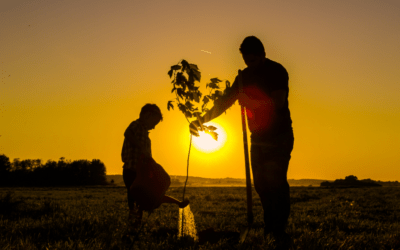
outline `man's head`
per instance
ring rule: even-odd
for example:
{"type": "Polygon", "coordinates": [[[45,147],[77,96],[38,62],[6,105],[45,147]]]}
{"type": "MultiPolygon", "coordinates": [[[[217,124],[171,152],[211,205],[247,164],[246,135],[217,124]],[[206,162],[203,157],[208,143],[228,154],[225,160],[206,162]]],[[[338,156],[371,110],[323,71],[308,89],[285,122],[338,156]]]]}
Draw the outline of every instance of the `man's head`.
{"type": "Polygon", "coordinates": [[[239,49],[241,53],[246,65],[250,68],[255,68],[259,66],[264,62],[265,58],[265,51],[264,47],[262,43],[257,37],[253,36],[247,36],[243,41],[239,49]]]}
{"type": "Polygon", "coordinates": [[[161,121],[163,120],[163,118],[161,112],[161,111],[157,105],[153,104],[147,104],[143,106],[141,110],[139,119],[140,119],[148,130],[154,129],[157,124],[161,121]]]}

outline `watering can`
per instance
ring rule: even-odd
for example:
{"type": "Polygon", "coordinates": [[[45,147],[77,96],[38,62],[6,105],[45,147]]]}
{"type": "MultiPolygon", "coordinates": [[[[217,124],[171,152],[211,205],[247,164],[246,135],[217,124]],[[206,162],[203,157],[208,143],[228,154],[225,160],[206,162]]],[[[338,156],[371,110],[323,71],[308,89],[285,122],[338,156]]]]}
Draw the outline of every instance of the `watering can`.
{"type": "Polygon", "coordinates": [[[164,170],[162,166],[155,162],[152,158],[148,158],[137,166],[137,175],[135,179],[130,188],[130,193],[131,195],[142,210],[149,211],[159,207],[161,204],[161,200],[165,194],[171,183],[170,175],[164,170]]]}

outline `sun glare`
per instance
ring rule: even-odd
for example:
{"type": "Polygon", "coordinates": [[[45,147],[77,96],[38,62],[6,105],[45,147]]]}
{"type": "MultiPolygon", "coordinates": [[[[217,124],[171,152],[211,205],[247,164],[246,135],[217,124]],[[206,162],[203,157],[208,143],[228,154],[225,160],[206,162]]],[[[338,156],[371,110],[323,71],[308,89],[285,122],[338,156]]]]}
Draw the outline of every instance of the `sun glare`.
{"type": "Polygon", "coordinates": [[[210,153],[216,151],[222,147],[225,143],[226,139],[226,134],[222,127],[217,124],[213,123],[209,123],[206,125],[211,125],[217,128],[216,132],[218,133],[218,139],[217,141],[213,139],[211,135],[206,133],[202,131],[199,131],[199,137],[197,137],[193,136],[193,144],[197,150],[207,153],[210,153]]]}

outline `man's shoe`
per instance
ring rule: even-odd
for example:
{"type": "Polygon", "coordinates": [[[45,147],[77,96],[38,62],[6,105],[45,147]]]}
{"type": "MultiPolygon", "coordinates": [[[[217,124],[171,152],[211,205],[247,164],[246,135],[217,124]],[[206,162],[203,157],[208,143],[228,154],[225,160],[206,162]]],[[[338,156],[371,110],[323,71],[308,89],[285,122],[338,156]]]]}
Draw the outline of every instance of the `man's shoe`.
{"type": "Polygon", "coordinates": [[[265,239],[270,233],[271,235],[272,231],[269,229],[265,228],[264,229],[263,234],[265,239]]]}
{"type": "Polygon", "coordinates": [[[292,244],[293,244],[292,239],[290,235],[283,231],[284,232],[273,232],[272,234],[274,238],[276,243],[277,249],[289,249],[292,244]]]}

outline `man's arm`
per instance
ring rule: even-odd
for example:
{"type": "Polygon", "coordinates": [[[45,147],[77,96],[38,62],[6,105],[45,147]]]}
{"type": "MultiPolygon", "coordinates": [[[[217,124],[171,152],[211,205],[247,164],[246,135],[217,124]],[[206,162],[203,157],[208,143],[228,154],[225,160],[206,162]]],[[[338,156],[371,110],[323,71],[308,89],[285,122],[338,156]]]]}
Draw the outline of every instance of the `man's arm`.
{"type": "Polygon", "coordinates": [[[236,77],[236,78],[230,89],[228,90],[226,94],[221,97],[214,102],[214,106],[208,111],[207,111],[205,115],[201,117],[199,122],[204,123],[206,123],[218,117],[219,116],[235,103],[235,102],[238,98],[238,77],[236,77]]]}
{"type": "Polygon", "coordinates": [[[201,117],[198,117],[198,120],[193,121],[189,126],[190,133],[196,136],[199,136],[198,129],[202,125],[200,124],[206,123],[214,119],[219,116],[224,112],[231,106],[232,106],[238,97],[239,93],[238,78],[237,76],[234,82],[231,87],[227,90],[226,94],[221,97],[214,102],[214,106],[208,111],[207,111],[205,115],[201,117]]]}

